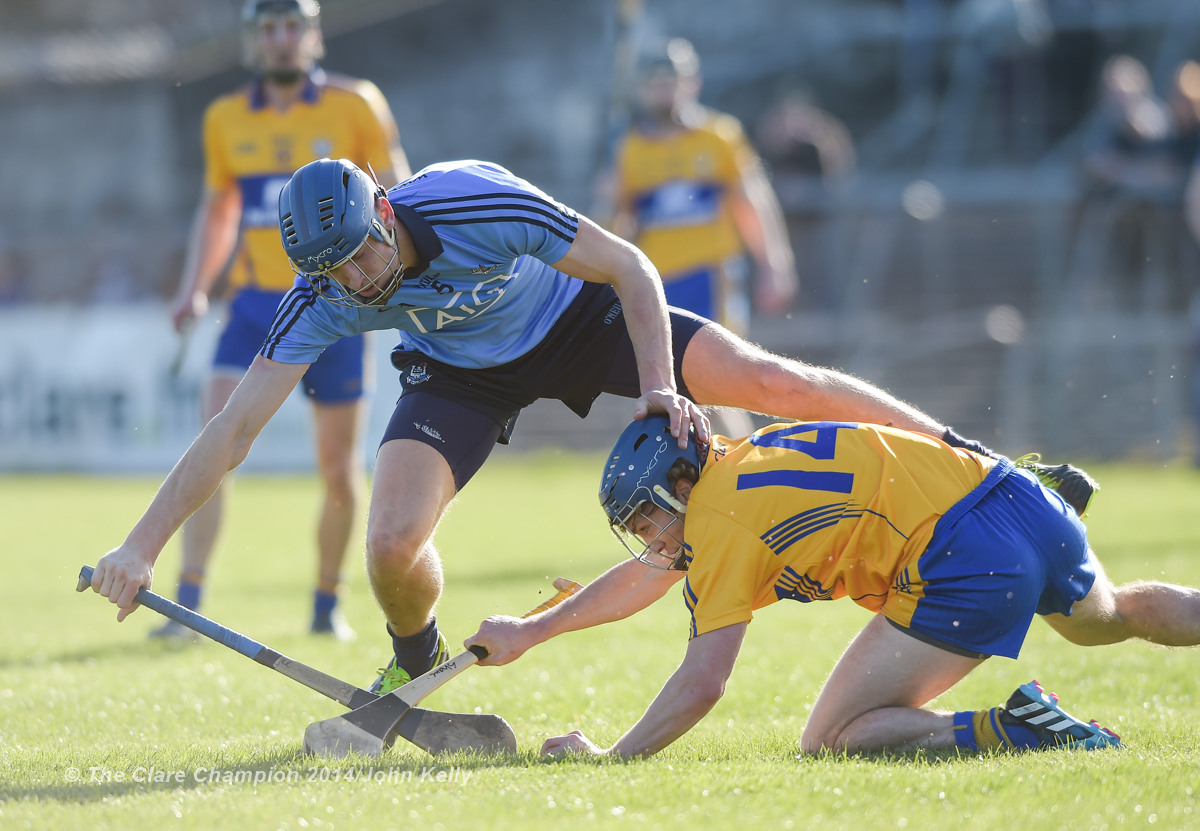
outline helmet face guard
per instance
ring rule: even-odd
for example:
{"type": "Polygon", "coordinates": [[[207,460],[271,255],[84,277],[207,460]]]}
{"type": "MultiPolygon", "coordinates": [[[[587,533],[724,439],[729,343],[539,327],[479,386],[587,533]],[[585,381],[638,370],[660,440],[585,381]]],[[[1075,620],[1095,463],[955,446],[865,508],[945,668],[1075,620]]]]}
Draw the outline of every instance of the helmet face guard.
{"type": "Polygon", "coordinates": [[[346,159],[321,159],[305,165],[295,172],[279,194],[280,231],[284,249],[296,273],[308,281],[322,298],[339,305],[355,308],[384,305],[400,285],[403,264],[396,265],[399,257],[394,231],[385,227],[375,212],[375,199],[386,194],[384,189],[363,171],[346,159]],[[332,277],[332,271],[345,265],[358,269],[365,279],[364,288],[373,288],[378,292],[369,297],[348,289],[332,277]],[[387,262],[374,277],[363,271],[352,258],[366,245],[387,262]],[[370,245],[371,237],[389,247],[386,256],[370,245]]]}
{"type": "Polygon", "coordinates": [[[664,570],[687,570],[687,561],[682,540],[681,513],[676,508],[667,513],[652,510],[658,505],[655,501],[647,499],[631,512],[628,519],[610,521],[610,529],[630,554],[645,565],[664,570]],[[660,540],[664,543],[661,550],[656,549],[654,544],[660,540]],[[669,517],[665,522],[654,517],[669,517]]]}
{"type": "MultiPolygon", "coordinates": [[[[680,449],[670,429],[670,420],[666,415],[652,414],[629,425],[616,442],[605,465],[598,497],[613,532],[631,554],[645,564],[660,568],[686,568],[682,544],[678,544],[678,552],[669,554],[655,551],[651,545],[672,528],[686,511],[686,506],[675,497],[671,471],[679,461],[687,462],[698,472],[702,465],[703,453],[692,435],[686,449],[680,449]],[[652,520],[653,506],[671,513],[673,519],[665,524],[652,520]],[[655,529],[659,529],[647,541],[646,536],[655,529]],[[643,535],[636,534],[635,528],[643,529],[643,535]]],[[[667,534],[668,547],[679,539],[673,534],[667,534]]]]}

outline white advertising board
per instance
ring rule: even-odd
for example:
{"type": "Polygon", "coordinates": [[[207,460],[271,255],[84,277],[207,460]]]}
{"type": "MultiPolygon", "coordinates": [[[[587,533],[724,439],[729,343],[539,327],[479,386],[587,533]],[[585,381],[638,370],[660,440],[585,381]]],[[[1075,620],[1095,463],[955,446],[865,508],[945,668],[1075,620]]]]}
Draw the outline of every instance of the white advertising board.
{"type": "MultiPolygon", "coordinates": [[[[177,375],[171,372],[180,341],[170,326],[167,306],[157,303],[126,305],[97,305],[84,308],[61,306],[17,306],[0,309],[0,471],[148,472],[165,474],[201,429],[201,398],[223,310],[215,309],[195,326],[177,375]]],[[[295,391],[259,437],[242,468],[249,471],[311,471],[314,462],[310,408],[301,393],[295,391]]],[[[369,465],[373,460],[376,444],[390,416],[398,390],[387,358],[394,341],[387,332],[373,333],[369,348],[376,356],[376,375],[384,381],[371,395],[371,417],[362,445],[369,465]]]]}

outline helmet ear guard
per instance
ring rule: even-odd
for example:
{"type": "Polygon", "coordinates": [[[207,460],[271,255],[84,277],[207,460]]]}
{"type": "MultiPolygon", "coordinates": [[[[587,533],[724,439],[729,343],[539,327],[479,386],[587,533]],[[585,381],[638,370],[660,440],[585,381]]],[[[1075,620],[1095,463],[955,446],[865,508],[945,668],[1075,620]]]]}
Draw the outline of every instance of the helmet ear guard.
{"type": "Polygon", "coordinates": [[[672,509],[680,513],[686,513],[686,506],[670,493],[661,484],[655,484],[652,489],[653,491],[662,501],[671,506],[672,509]]]}

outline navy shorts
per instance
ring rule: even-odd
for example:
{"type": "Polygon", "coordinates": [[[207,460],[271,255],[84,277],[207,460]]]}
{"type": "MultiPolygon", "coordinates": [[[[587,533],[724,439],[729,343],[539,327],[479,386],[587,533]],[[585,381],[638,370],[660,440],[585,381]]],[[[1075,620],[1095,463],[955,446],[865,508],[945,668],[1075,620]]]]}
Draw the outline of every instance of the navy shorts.
{"type": "MultiPolygon", "coordinates": [[[[219,338],[213,362],[214,370],[229,370],[241,375],[248,368],[266,339],[277,308],[285,293],[248,288],[239,291],[229,305],[229,319],[219,338]]],[[[364,395],[364,361],[365,339],[362,334],[337,341],[329,346],[307,370],[301,381],[301,388],[308,397],[320,403],[335,404],[358,400],[364,395]]]]}
{"type": "Polygon", "coordinates": [[[980,657],[995,655],[1016,658],[1034,614],[1069,613],[1073,604],[1086,596],[1097,576],[1088,554],[1085,528],[1072,509],[1054,491],[1044,488],[1031,474],[1003,459],[983,483],[941,518],[926,549],[915,566],[907,568],[892,587],[916,598],[916,603],[885,604],[884,613],[890,621],[913,636],[956,653],[980,657]],[[909,609],[903,616],[893,613],[900,607],[909,609]]]}
{"type": "MultiPolygon", "coordinates": [[[[604,392],[634,399],[641,394],[635,357],[620,302],[608,284],[585,283],[580,293],[543,340],[527,354],[504,365],[483,369],[464,369],[436,361],[419,352],[398,349],[392,353],[392,362],[400,372],[401,396],[380,444],[397,439],[415,439],[436,448],[449,462],[458,489],[462,488],[482,465],[497,442],[506,444],[520,410],[541,398],[558,399],[583,418],[597,397],[604,392]]],[[[683,310],[670,309],[676,384],[681,395],[689,395],[681,373],[683,355],[693,335],[711,321],[683,310]]]]}

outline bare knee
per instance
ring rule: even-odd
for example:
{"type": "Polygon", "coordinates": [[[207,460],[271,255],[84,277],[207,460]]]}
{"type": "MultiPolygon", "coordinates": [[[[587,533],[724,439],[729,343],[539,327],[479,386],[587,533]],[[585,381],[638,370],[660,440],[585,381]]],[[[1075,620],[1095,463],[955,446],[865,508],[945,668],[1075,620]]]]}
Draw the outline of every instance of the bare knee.
{"type": "Polygon", "coordinates": [[[800,750],[807,755],[820,755],[826,753],[839,751],[844,748],[840,740],[845,725],[825,725],[815,724],[810,720],[803,731],[800,741],[800,750]]]}
{"type": "Polygon", "coordinates": [[[344,460],[338,463],[322,464],[320,470],[327,500],[339,506],[354,506],[358,497],[360,481],[356,467],[344,460]]]}
{"type": "Polygon", "coordinates": [[[810,739],[806,730],[800,741],[800,750],[804,755],[817,756],[834,751],[834,747],[833,742],[827,742],[822,739],[810,739]]]}
{"type": "Polygon", "coordinates": [[[423,549],[428,540],[428,535],[422,523],[401,521],[400,523],[387,526],[373,526],[368,529],[366,541],[366,555],[369,568],[375,572],[406,573],[412,569],[420,558],[423,549]]]}
{"type": "Polygon", "coordinates": [[[1071,615],[1051,614],[1046,616],[1046,621],[1062,637],[1075,645],[1094,646],[1118,643],[1129,638],[1130,634],[1120,612],[1116,591],[1106,577],[1100,576],[1086,597],[1074,604],[1071,615]]]}

